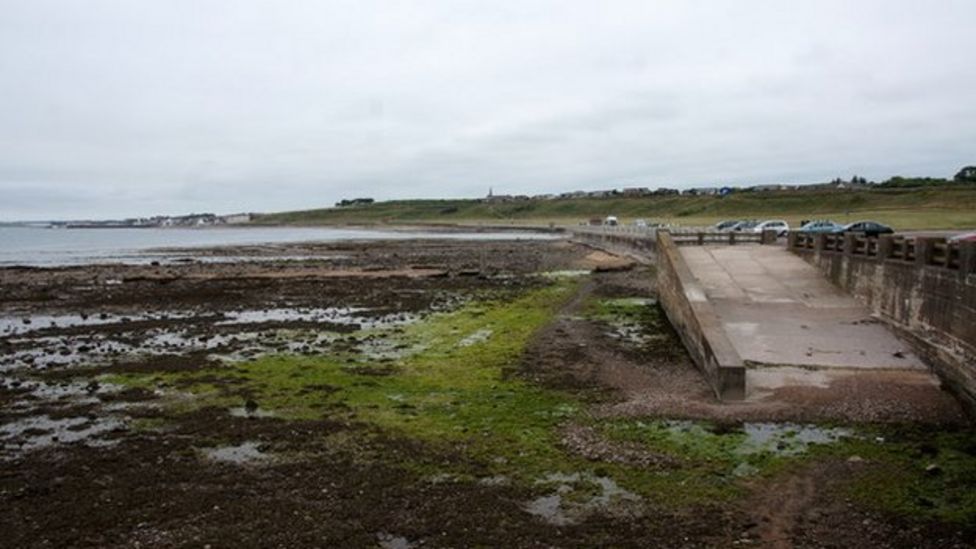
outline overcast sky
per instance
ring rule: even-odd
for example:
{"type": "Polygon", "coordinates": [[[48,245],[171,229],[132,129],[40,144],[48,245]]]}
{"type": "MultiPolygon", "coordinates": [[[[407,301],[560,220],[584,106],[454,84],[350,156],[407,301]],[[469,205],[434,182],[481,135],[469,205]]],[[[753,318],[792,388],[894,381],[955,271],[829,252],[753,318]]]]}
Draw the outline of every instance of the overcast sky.
{"type": "Polygon", "coordinates": [[[0,0],[0,219],[84,218],[196,212],[272,211],[329,205],[341,198],[476,197],[488,192],[524,194],[633,186],[689,186],[817,181],[856,174],[879,180],[896,174],[950,176],[963,165],[976,163],[976,2],[971,0],[713,1],[470,1],[0,0]]]}

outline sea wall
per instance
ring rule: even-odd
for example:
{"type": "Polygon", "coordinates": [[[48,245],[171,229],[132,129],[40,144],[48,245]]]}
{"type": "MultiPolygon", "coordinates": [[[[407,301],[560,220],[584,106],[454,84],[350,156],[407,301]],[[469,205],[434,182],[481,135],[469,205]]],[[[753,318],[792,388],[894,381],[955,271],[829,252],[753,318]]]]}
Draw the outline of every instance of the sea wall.
{"type": "Polygon", "coordinates": [[[874,238],[852,235],[808,235],[790,234],[789,248],[817,267],[833,282],[856,297],[912,344],[915,349],[972,410],[976,410],[976,242],[948,243],[944,239],[885,236],[874,238]]]}
{"type": "Polygon", "coordinates": [[[573,240],[614,253],[634,256],[647,261],[654,261],[656,254],[656,243],[653,230],[649,230],[629,232],[621,229],[599,227],[591,228],[586,226],[569,230],[572,235],[573,240]]]}

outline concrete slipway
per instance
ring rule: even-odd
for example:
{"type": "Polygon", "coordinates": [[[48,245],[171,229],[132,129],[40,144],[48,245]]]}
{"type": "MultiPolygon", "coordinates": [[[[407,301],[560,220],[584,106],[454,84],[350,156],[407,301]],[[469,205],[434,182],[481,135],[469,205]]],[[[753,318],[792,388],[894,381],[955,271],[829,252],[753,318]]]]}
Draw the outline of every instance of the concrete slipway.
{"type": "Polygon", "coordinates": [[[727,337],[746,365],[746,399],[761,398],[770,391],[789,386],[829,386],[832,381],[869,374],[872,381],[881,377],[900,384],[927,385],[938,391],[939,381],[917,357],[880,322],[872,318],[867,309],[828,281],[815,268],[779,246],[744,245],[740,246],[680,246],[681,255],[704,290],[727,337]]]}

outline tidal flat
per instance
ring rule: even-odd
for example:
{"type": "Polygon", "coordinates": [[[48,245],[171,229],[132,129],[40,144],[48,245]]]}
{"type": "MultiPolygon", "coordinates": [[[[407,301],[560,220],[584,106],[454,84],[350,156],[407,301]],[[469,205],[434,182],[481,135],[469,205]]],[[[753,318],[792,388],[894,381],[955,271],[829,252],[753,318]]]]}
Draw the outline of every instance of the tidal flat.
{"type": "Polygon", "coordinates": [[[869,410],[813,406],[814,397],[775,397],[733,405],[717,402],[656,303],[653,268],[567,241],[427,241],[280,245],[273,251],[248,246],[205,250],[202,260],[160,265],[105,265],[0,269],[0,503],[0,544],[15,546],[512,546],[755,546],[965,547],[976,537],[976,433],[958,408],[940,401],[939,415],[885,421],[869,410]],[[209,259],[255,256],[263,261],[209,259]]]}

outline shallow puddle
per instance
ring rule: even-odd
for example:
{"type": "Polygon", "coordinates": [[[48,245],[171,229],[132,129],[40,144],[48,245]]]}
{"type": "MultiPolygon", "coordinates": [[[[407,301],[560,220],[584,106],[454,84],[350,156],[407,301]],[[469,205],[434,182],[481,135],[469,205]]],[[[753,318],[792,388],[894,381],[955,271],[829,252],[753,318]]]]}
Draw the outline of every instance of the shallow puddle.
{"type": "Polygon", "coordinates": [[[821,427],[814,425],[806,425],[787,423],[745,423],[742,428],[746,436],[745,440],[739,447],[738,452],[743,455],[766,452],[782,456],[791,456],[805,453],[811,444],[829,444],[855,435],[850,429],[821,427]]]}
{"type": "Polygon", "coordinates": [[[194,313],[172,312],[152,314],[111,314],[107,313],[87,314],[31,314],[20,316],[0,316],[0,335],[4,336],[19,335],[41,330],[56,328],[70,328],[82,326],[96,326],[125,323],[138,321],[183,319],[193,317],[194,313]]]}
{"type": "Polygon", "coordinates": [[[242,465],[246,464],[262,462],[270,460],[272,456],[261,451],[257,442],[246,442],[236,446],[228,446],[204,449],[203,451],[206,457],[214,461],[230,463],[242,465]]]}
{"type": "Polygon", "coordinates": [[[113,393],[123,389],[118,385],[85,380],[79,381],[48,382],[30,379],[24,380],[11,377],[2,377],[0,381],[0,388],[18,391],[22,395],[20,399],[11,404],[11,408],[16,410],[29,409],[41,404],[77,405],[92,404],[100,402],[99,396],[113,393]]]}
{"type": "Polygon", "coordinates": [[[366,315],[371,309],[367,308],[347,307],[330,307],[328,308],[273,308],[269,309],[233,311],[224,313],[226,319],[215,323],[219,325],[252,324],[271,322],[317,322],[355,326],[366,329],[411,323],[417,320],[418,315],[411,313],[395,313],[383,315],[366,315]]]}
{"type": "Polygon", "coordinates": [[[255,418],[265,418],[272,417],[275,415],[273,411],[261,409],[262,408],[247,408],[242,406],[240,407],[233,407],[228,410],[229,414],[234,417],[255,418]]]}
{"type": "Polygon", "coordinates": [[[53,419],[46,415],[23,418],[0,426],[0,441],[3,445],[4,457],[10,458],[19,456],[30,451],[52,446],[82,442],[92,446],[102,446],[111,445],[113,441],[99,440],[99,436],[125,427],[125,422],[118,418],[104,417],[93,419],[86,417],[77,417],[53,419]]]}
{"type": "MultiPolygon", "coordinates": [[[[704,423],[688,420],[666,420],[660,423],[673,435],[673,441],[684,445],[711,439],[717,441],[722,437],[734,442],[732,452],[737,455],[745,456],[762,453],[768,453],[780,456],[794,456],[806,452],[812,444],[828,444],[837,442],[845,438],[854,436],[854,432],[849,429],[832,427],[822,427],[810,424],[752,422],[744,423],[738,428],[716,432],[712,426],[704,423]]],[[[652,423],[646,427],[653,427],[652,423]]]]}
{"type": "Polygon", "coordinates": [[[555,492],[535,499],[524,506],[527,513],[540,517],[549,524],[560,526],[574,524],[594,513],[621,514],[636,516],[641,513],[640,505],[643,498],[622,488],[612,478],[578,473],[569,474],[553,473],[537,481],[536,484],[555,485],[555,492]]]}

